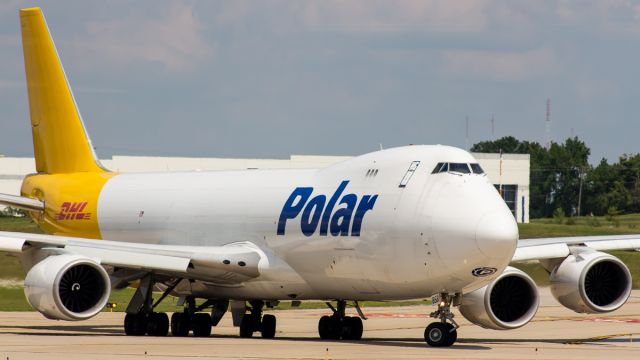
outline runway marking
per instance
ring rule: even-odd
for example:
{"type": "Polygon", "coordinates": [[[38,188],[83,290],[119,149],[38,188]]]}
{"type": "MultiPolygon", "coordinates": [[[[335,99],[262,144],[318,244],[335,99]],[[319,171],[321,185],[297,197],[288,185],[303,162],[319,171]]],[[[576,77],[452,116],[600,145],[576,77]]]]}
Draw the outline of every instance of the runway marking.
{"type": "Polygon", "coordinates": [[[427,315],[423,314],[413,314],[391,313],[369,313],[368,312],[367,317],[374,318],[376,317],[381,318],[424,318],[428,317],[427,315]]]}
{"type": "Polygon", "coordinates": [[[585,339],[565,342],[565,344],[585,344],[602,341],[602,340],[606,340],[620,338],[628,336],[629,338],[629,343],[634,343],[633,339],[635,335],[636,336],[640,335],[640,334],[636,333],[623,333],[621,334],[605,335],[593,337],[585,339]]]}
{"type": "Polygon", "coordinates": [[[585,319],[581,319],[578,321],[589,322],[604,322],[623,323],[640,323],[640,319],[625,319],[605,318],[589,318],[585,319]]]}

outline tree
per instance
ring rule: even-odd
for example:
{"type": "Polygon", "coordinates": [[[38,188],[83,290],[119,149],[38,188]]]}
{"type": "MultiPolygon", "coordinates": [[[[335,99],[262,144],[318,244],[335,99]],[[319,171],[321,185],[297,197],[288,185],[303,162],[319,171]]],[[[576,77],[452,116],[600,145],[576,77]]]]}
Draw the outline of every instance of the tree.
{"type": "Polygon", "coordinates": [[[552,208],[562,208],[566,214],[574,215],[577,214],[577,208],[579,200],[580,183],[582,174],[587,173],[590,169],[588,162],[588,158],[590,154],[590,150],[585,143],[576,137],[567,139],[563,144],[552,143],[548,153],[549,158],[550,172],[554,175],[555,179],[550,190],[553,196],[552,208]]]}
{"type": "Polygon", "coordinates": [[[536,142],[522,141],[510,136],[493,141],[486,141],[475,144],[470,150],[474,152],[505,153],[525,153],[530,155],[530,211],[531,217],[550,217],[557,208],[561,208],[566,214],[575,214],[577,210],[580,186],[580,177],[589,172],[591,168],[588,163],[588,158],[590,154],[590,150],[585,143],[576,137],[568,139],[562,144],[552,142],[549,151],[536,142]]]}

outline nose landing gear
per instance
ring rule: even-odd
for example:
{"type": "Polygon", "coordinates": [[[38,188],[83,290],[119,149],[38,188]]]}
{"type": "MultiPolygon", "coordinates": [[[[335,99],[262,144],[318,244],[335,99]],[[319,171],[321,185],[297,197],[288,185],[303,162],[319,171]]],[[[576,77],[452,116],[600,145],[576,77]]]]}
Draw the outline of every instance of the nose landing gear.
{"type": "Polygon", "coordinates": [[[440,301],[438,304],[438,309],[430,314],[430,317],[440,320],[437,322],[433,322],[426,327],[424,334],[425,341],[431,346],[438,347],[447,347],[453,345],[457,339],[457,331],[458,325],[454,319],[454,315],[450,310],[453,301],[459,299],[459,295],[452,295],[445,293],[440,293],[440,301]]]}

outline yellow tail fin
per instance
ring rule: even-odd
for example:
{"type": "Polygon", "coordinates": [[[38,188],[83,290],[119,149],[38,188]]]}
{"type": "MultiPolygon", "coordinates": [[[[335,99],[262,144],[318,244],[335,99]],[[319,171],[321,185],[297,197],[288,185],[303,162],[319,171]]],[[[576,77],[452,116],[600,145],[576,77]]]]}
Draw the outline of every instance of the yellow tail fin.
{"type": "Polygon", "coordinates": [[[75,100],[41,10],[37,8],[20,9],[20,15],[25,66],[36,168],[39,173],[104,172],[98,161],[76,105],[75,100]]]}

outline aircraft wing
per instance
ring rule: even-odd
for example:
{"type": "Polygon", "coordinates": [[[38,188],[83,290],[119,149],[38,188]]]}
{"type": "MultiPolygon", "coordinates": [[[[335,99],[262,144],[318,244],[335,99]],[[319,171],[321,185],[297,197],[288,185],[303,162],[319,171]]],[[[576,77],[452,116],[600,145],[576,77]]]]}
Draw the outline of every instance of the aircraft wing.
{"type": "Polygon", "coordinates": [[[15,253],[23,253],[33,249],[39,249],[52,255],[66,253],[82,255],[93,259],[102,265],[109,265],[119,268],[148,271],[174,276],[179,276],[189,274],[189,277],[212,281],[222,280],[235,283],[247,280],[259,276],[258,264],[264,254],[255,245],[249,242],[241,242],[220,246],[177,246],[134,243],[26,233],[10,232],[0,232],[0,251],[15,253]]]}
{"type": "Polygon", "coordinates": [[[618,235],[596,236],[563,237],[551,238],[546,238],[519,240],[517,248],[512,261],[516,262],[518,261],[537,260],[559,258],[564,258],[571,254],[572,247],[587,247],[596,250],[640,250],[640,234],[635,235],[618,235]]]}

